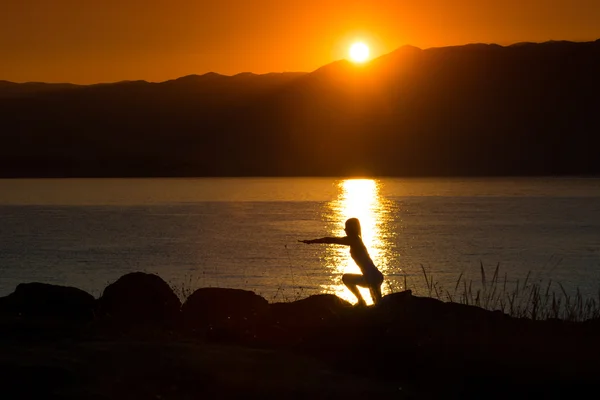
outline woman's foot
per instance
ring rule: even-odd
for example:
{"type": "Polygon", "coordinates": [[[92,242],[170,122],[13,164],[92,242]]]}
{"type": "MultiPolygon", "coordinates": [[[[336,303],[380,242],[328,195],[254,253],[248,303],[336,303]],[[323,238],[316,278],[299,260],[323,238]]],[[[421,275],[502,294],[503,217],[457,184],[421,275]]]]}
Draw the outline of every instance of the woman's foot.
{"type": "Polygon", "coordinates": [[[365,301],[364,300],[360,300],[353,306],[358,307],[365,307],[367,306],[365,301]]]}

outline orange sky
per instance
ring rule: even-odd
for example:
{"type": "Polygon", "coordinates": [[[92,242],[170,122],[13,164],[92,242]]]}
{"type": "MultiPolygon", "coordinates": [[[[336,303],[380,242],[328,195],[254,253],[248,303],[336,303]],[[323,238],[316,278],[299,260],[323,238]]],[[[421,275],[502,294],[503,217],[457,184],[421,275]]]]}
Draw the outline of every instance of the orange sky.
{"type": "Polygon", "coordinates": [[[369,43],[374,57],[408,44],[423,48],[479,42],[492,42],[504,45],[522,41],[570,40],[581,41],[600,39],[600,0],[379,0],[363,1],[341,0],[103,0],[4,0],[0,9],[0,80],[90,83],[140,79],[160,81],[194,73],[199,74],[213,71],[228,75],[246,71],[258,73],[289,71],[310,71],[345,56],[349,42],[359,38],[369,43]]]}

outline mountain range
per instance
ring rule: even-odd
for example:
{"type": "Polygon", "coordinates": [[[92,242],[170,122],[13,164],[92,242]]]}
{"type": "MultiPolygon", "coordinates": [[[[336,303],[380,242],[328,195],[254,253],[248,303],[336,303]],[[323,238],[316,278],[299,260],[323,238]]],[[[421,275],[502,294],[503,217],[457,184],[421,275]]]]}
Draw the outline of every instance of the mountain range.
{"type": "Polygon", "coordinates": [[[231,176],[485,176],[508,175],[590,175],[600,173],[600,158],[596,155],[600,123],[600,39],[593,42],[569,42],[521,43],[508,46],[481,44],[424,49],[406,46],[362,65],[339,60],[309,73],[238,74],[230,77],[214,73],[187,76],[163,82],[130,81],[91,85],[0,82],[0,177],[231,176]]]}

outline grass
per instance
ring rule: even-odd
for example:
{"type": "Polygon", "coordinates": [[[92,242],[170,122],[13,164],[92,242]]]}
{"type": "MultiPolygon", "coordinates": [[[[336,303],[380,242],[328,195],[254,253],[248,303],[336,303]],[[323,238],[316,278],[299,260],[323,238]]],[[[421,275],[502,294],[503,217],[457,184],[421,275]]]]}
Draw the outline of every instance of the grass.
{"type": "MultiPolygon", "coordinates": [[[[509,284],[506,273],[501,277],[498,263],[495,268],[492,276],[489,280],[484,267],[480,262],[480,281],[474,284],[473,280],[467,280],[462,272],[459,276],[453,289],[448,290],[435,281],[433,274],[428,274],[422,264],[421,269],[429,297],[445,301],[480,307],[487,310],[499,310],[513,317],[540,320],[555,318],[567,321],[582,321],[600,317],[600,288],[597,297],[584,297],[578,287],[574,295],[570,295],[561,283],[554,283],[551,279],[546,283],[541,281],[535,282],[531,280],[531,271],[523,281],[518,280],[513,284],[509,284]]],[[[404,287],[408,289],[405,275],[405,282],[404,287]]]]}
{"type": "Polygon", "coordinates": [[[174,292],[179,298],[183,302],[197,289],[201,286],[199,282],[202,277],[203,281],[205,273],[204,272],[198,277],[194,278],[192,274],[187,275],[186,279],[182,281],[175,283],[171,281],[168,282],[174,292]]]}

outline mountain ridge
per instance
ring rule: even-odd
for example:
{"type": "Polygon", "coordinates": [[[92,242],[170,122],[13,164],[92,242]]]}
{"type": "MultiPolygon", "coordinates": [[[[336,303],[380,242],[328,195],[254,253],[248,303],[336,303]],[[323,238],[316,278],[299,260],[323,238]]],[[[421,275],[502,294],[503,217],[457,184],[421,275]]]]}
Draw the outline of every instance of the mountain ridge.
{"type": "Polygon", "coordinates": [[[600,174],[600,161],[593,153],[600,125],[597,111],[600,107],[600,39],[593,42],[547,42],[524,46],[481,44],[424,49],[406,46],[358,66],[341,59],[308,73],[237,74],[232,76],[215,74],[191,75],[159,83],[136,81],[80,86],[76,85],[34,93],[5,95],[16,86],[0,83],[0,175],[7,177],[28,176],[309,176],[358,175],[397,176],[600,174]]]}
{"type": "MultiPolygon", "coordinates": [[[[191,78],[221,77],[230,78],[241,76],[248,76],[261,77],[272,75],[299,74],[310,74],[330,65],[340,63],[344,63],[353,64],[345,59],[339,59],[323,65],[312,71],[288,71],[261,73],[261,74],[248,71],[240,72],[230,75],[222,74],[215,71],[211,71],[200,74],[189,74],[175,78],[158,81],[136,80],[126,80],[110,82],[102,82],[87,84],[79,84],[67,82],[48,82],[36,81],[16,82],[0,79],[0,85],[8,84],[17,85],[51,85],[55,86],[64,85],[82,87],[99,85],[116,84],[131,82],[144,82],[150,84],[158,84],[191,78]]],[[[387,57],[399,52],[408,50],[413,51],[426,52],[431,50],[485,47],[508,48],[532,45],[573,44],[587,44],[600,43],[600,38],[593,41],[550,40],[542,42],[518,42],[506,45],[502,45],[494,43],[475,42],[457,45],[423,48],[407,44],[399,47],[391,52],[383,54],[368,61],[366,64],[370,64],[381,58],[387,57]]]]}

